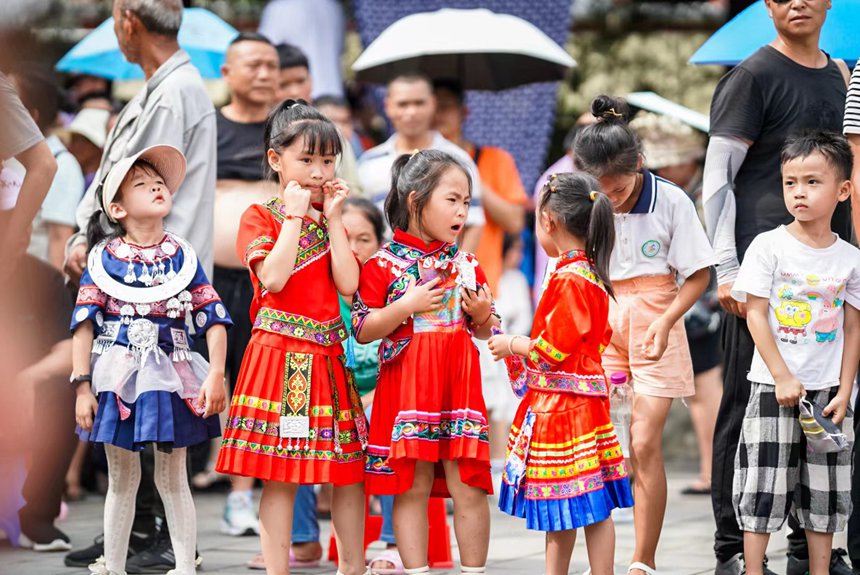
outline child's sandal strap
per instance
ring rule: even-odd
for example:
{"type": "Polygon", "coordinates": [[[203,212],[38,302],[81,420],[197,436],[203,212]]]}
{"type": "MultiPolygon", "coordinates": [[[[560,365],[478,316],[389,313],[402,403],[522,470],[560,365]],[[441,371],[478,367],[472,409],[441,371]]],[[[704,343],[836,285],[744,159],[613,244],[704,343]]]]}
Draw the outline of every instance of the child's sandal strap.
{"type": "Polygon", "coordinates": [[[657,575],[656,569],[649,566],[641,562],[635,562],[630,565],[628,569],[628,573],[633,570],[640,570],[647,575],[657,575]]]}

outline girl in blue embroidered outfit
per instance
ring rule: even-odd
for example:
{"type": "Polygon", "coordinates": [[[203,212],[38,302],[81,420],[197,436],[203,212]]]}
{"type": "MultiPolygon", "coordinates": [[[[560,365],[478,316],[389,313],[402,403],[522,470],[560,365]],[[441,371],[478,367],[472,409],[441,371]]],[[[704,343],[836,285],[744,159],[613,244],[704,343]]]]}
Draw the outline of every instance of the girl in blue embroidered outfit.
{"type": "Polygon", "coordinates": [[[186,448],[220,435],[217,413],[225,408],[224,368],[227,326],[232,322],[187,241],[164,230],[163,221],[172,208],[172,192],[178,189],[185,175],[185,160],[180,151],[170,146],[153,146],[115,164],[99,188],[100,209],[93,215],[86,233],[91,247],[87,268],[83,274],[72,323],[73,339],[73,384],[77,392],[76,415],[82,439],[105,444],[110,481],[104,511],[104,561],[89,566],[94,574],[124,574],[135,499],[141,473],[138,453],[148,443],[156,443],[155,481],[164,504],[176,561],[175,575],[186,575],[195,572],[196,516],[186,474],[186,448]],[[198,336],[206,332],[211,364],[191,351],[187,319],[198,336]]]}
{"type": "Polygon", "coordinates": [[[359,343],[380,339],[380,372],[373,403],[373,418],[367,452],[367,491],[376,495],[395,495],[393,514],[396,540],[407,574],[429,573],[427,505],[430,494],[454,497],[455,525],[463,573],[484,573],[489,541],[489,511],[486,494],[492,490],[489,460],[487,413],[482,394],[478,353],[470,337],[488,338],[497,321],[485,277],[473,255],[460,252],[454,242],[465,224],[471,193],[471,181],[464,167],[449,155],[432,149],[397,158],[392,169],[392,187],[386,202],[386,213],[395,237],[364,265],[352,317],[359,343]]]}
{"type": "Polygon", "coordinates": [[[546,575],[567,575],[577,529],[584,526],[591,572],[595,575],[613,574],[615,535],[610,511],[615,508],[633,506],[632,497],[623,458],[610,418],[606,379],[601,363],[601,353],[612,337],[608,322],[609,298],[613,293],[608,277],[609,258],[615,241],[611,200],[596,191],[598,182],[582,173],[552,176],[539,197],[537,237],[548,256],[560,258],[536,311],[531,337],[497,334],[490,339],[489,346],[496,360],[505,359],[515,390],[527,388],[510,433],[507,462],[499,496],[499,507],[506,513],[527,519],[527,528],[547,531],[546,575]]]}

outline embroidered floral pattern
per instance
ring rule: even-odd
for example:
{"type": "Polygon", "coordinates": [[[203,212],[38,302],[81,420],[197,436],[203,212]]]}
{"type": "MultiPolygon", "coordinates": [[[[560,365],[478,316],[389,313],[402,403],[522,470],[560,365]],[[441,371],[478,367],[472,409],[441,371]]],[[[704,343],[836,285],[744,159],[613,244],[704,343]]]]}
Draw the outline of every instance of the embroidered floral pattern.
{"type": "Polygon", "coordinates": [[[299,315],[269,308],[262,308],[258,311],[253,328],[316,343],[321,345],[328,346],[334,345],[346,339],[347,335],[345,324],[340,316],[331,320],[324,322],[319,321],[299,315]]]}
{"type": "Polygon", "coordinates": [[[604,397],[608,395],[605,377],[594,375],[583,375],[558,371],[539,371],[527,369],[526,380],[528,388],[556,392],[567,392],[585,395],[604,397]]]}
{"type": "Polygon", "coordinates": [[[249,243],[246,249],[244,261],[245,265],[249,265],[249,263],[257,259],[267,257],[273,247],[275,242],[274,238],[267,236],[260,236],[249,243]]]}
{"type": "Polygon", "coordinates": [[[292,450],[276,445],[268,445],[231,438],[225,438],[222,442],[222,448],[230,448],[255,454],[294,460],[315,460],[330,461],[338,463],[349,463],[363,460],[365,456],[362,451],[337,454],[332,450],[319,450],[298,448],[292,450]]]}
{"type": "MultiPolygon", "coordinates": [[[[327,231],[327,221],[323,218],[320,224],[304,216],[298,244],[298,251],[294,268],[294,274],[329,253],[330,249],[327,231]]],[[[285,219],[285,212],[283,203],[280,198],[275,197],[268,201],[265,206],[279,223],[283,223],[285,219]]]]}
{"type": "Polygon", "coordinates": [[[396,357],[408,346],[411,341],[411,337],[407,337],[402,339],[394,340],[385,337],[378,349],[378,352],[381,364],[387,363],[396,357]]]}
{"type": "Polygon", "coordinates": [[[196,310],[210,303],[220,301],[219,295],[211,285],[206,284],[197,287],[191,290],[191,303],[194,310],[196,310]]]}
{"type": "Polygon", "coordinates": [[[386,464],[390,452],[390,448],[383,446],[368,445],[366,452],[365,465],[365,472],[380,475],[394,475],[394,471],[386,464]]]}
{"type": "Polygon", "coordinates": [[[299,247],[294,268],[294,273],[306,267],[329,253],[330,249],[327,232],[325,228],[307,219],[303,219],[302,228],[299,239],[299,247]]]}
{"type": "MultiPolygon", "coordinates": [[[[271,437],[279,437],[279,427],[278,423],[256,418],[234,416],[227,419],[226,428],[232,430],[241,430],[271,437]]],[[[308,440],[315,440],[332,441],[334,437],[333,427],[312,427],[309,429],[308,440]]],[[[340,431],[340,443],[346,443],[356,442],[359,440],[357,430],[353,429],[340,431]]]]}
{"type": "Polygon", "coordinates": [[[594,272],[589,264],[586,260],[578,260],[568,263],[557,269],[554,273],[571,273],[579,276],[602,289],[600,290],[607,291],[603,283],[594,272]]]}
{"type": "Polygon", "coordinates": [[[97,285],[82,285],[79,289],[76,304],[76,306],[89,305],[93,305],[104,306],[108,298],[108,297],[97,285]]]}
{"type": "Polygon", "coordinates": [[[231,406],[243,406],[272,413],[280,413],[281,407],[281,403],[278,401],[273,401],[268,399],[245,395],[234,395],[231,402],[231,406]]]}
{"type": "Polygon", "coordinates": [[[525,497],[528,499],[567,499],[584,495],[584,494],[602,489],[604,484],[602,473],[595,473],[590,475],[571,478],[564,481],[549,482],[543,481],[539,483],[526,481],[525,486],[525,497]]]}
{"type": "Polygon", "coordinates": [[[464,439],[476,439],[484,442],[488,441],[488,425],[484,416],[479,412],[467,409],[436,413],[413,411],[403,411],[398,414],[392,432],[392,442],[403,440],[428,440],[432,441],[464,439]]]}
{"type": "Polygon", "coordinates": [[[530,357],[535,363],[539,363],[541,358],[548,360],[550,364],[556,364],[560,363],[570,356],[570,354],[563,353],[541,337],[540,337],[532,342],[530,357]]]}

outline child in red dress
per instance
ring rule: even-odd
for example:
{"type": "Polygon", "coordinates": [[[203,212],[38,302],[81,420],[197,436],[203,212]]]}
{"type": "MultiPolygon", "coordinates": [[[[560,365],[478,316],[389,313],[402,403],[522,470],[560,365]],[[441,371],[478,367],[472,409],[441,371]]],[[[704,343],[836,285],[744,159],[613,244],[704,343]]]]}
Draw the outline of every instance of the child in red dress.
{"type": "Polygon", "coordinates": [[[610,200],[599,192],[596,180],[582,174],[565,174],[551,177],[539,198],[537,237],[548,256],[560,258],[536,311],[531,337],[494,334],[488,345],[496,360],[505,358],[512,380],[528,387],[510,432],[507,461],[498,503],[503,512],[526,519],[526,528],[546,531],[546,575],[567,575],[577,529],[584,526],[591,574],[611,575],[613,571],[615,535],[610,513],[615,508],[633,506],[632,496],[620,448],[610,419],[606,379],[600,357],[612,334],[608,321],[609,298],[613,293],[608,278],[608,265],[614,242],[613,212],[610,200]]]}
{"type": "Polygon", "coordinates": [[[252,206],[243,214],[236,249],[249,268],[255,291],[251,314],[255,324],[237,381],[217,468],[221,472],[259,478],[264,481],[260,512],[262,550],[268,574],[289,574],[289,556],[294,499],[298,484],[333,483],[332,517],[337,533],[340,564],[338,573],[353,575],[365,573],[363,545],[364,503],[364,449],[367,439],[366,419],[352,373],[346,369],[342,342],[348,335],[339,311],[338,293],[349,299],[358,286],[359,264],[352,253],[342,219],[342,208],[349,191],[344,181],[334,178],[336,157],[341,151],[341,140],[333,124],[304,101],[286,100],[270,114],[265,130],[268,164],[283,191],[265,204],[252,206]]]}
{"type": "Polygon", "coordinates": [[[492,491],[489,459],[487,414],[482,394],[478,354],[471,336],[486,339],[498,322],[484,274],[473,255],[459,251],[455,242],[465,223],[471,194],[471,180],[466,170],[452,156],[435,150],[426,150],[396,159],[392,172],[392,186],[384,208],[395,237],[364,265],[352,318],[359,343],[380,339],[380,373],[373,404],[373,420],[367,453],[366,484],[369,494],[395,494],[393,515],[396,540],[407,573],[428,573],[428,537],[427,506],[430,495],[454,497],[455,527],[463,573],[484,573],[489,541],[489,510],[486,495],[492,491]]]}

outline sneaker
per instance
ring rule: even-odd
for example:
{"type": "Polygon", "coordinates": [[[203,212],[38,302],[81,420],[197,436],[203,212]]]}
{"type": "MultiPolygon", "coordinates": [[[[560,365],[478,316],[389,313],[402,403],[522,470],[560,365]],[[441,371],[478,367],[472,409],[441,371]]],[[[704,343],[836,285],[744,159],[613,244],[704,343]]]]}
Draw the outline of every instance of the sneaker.
{"type": "Polygon", "coordinates": [[[70,551],[71,547],[70,538],[52,524],[33,525],[28,522],[22,522],[19,543],[21,547],[30,548],[35,551],[40,552],[70,551]]]}
{"type": "MultiPolygon", "coordinates": [[[[717,575],[745,575],[746,569],[744,559],[742,553],[737,553],[729,559],[724,562],[718,560],[717,563],[714,574],[717,575]]],[[[778,575],[768,568],[768,559],[766,555],[763,564],[763,571],[764,575],[778,575]]],[[[786,575],[791,575],[790,573],[786,575]]]]}
{"type": "Polygon", "coordinates": [[[832,549],[831,559],[829,569],[830,575],[853,575],[853,570],[847,563],[845,559],[848,554],[846,550],[841,548],[832,549]]]}
{"type": "Polygon", "coordinates": [[[743,561],[743,553],[738,553],[725,561],[717,560],[717,564],[713,575],[742,575],[745,571],[745,567],[743,561]]]}
{"type": "MultiPolygon", "coordinates": [[[[67,554],[64,559],[64,564],[68,567],[78,567],[85,568],[94,563],[104,554],[104,536],[102,534],[95,538],[93,544],[86,548],[67,554]]],[[[151,542],[149,537],[132,532],[129,542],[128,555],[129,558],[147,549],[151,542]]]]}
{"type": "Polygon", "coordinates": [[[227,497],[223,517],[221,523],[221,532],[227,535],[234,536],[254,536],[259,534],[259,520],[255,512],[253,499],[250,493],[244,492],[233,492],[227,497]]]}
{"type": "MultiPolygon", "coordinates": [[[[152,573],[163,574],[167,571],[175,569],[175,557],[168,533],[163,530],[159,530],[151,544],[148,548],[136,554],[127,561],[126,572],[130,575],[135,574],[148,574],[152,573]]],[[[195,551],[195,563],[198,568],[202,565],[202,557],[195,551]]]]}
{"type": "MultiPolygon", "coordinates": [[[[832,550],[830,565],[829,571],[831,575],[852,575],[852,568],[846,563],[845,558],[848,552],[843,549],[839,548],[832,550]]],[[[809,562],[808,558],[804,559],[799,558],[789,553],[787,565],[786,575],[809,575],[809,562]]]]}

